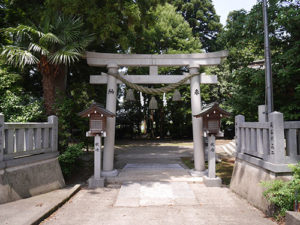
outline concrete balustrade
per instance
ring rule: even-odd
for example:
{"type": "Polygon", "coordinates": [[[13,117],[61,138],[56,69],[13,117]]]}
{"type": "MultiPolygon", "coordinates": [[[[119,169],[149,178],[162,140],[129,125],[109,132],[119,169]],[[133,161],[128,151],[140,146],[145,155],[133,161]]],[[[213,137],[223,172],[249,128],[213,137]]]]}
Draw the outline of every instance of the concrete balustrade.
{"type": "Polygon", "coordinates": [[[33,155],[50,152],[57,152],[57,136],[58,124],[56,116],[52,116],[48,117],[48,122],[42,123],[18,123],[4,122],[4,116],[0,115],[0,161],[10,160],[15,158],[26,157],[33,155]]]}
{"type": "MultiPolygon", "coordinates": [[[[287,165],[293,163],[297,163],[300,159],[300,121],[283,121],[283,114],[278,112],[272,112],[269,116],[269,122],[245,122],[244,116],[240,115],[235,117],[236,142],[237,146],[237,157],[274,172],[288,172],[290,171],[287,165]]],[[[264,119],[260,119],[260,121],[265,121],[264,119]]]]}
{"type": "Polygon", "coordinates": [[[58,118],[55,116],[48,117],[48,122],[42,123],[10,123],[4,121],[4,115],[0,114],[0,204],[48,192],[62,187],[65,185],[58,159],[58,118]]]}
{"type": "Polygon", "coordinates": [[[235,116],[236,149],[237,153],[235,163],[230,185],[230,189],[244,198],[248,200],[251,204],[264,211],[269,213],[270,204],[263,195],[264,188],[261,184],[261,182],[277,179],[287,180],[291,178],[291,171],[288,165],[299,162],[300,158],[300,121],[284,121],[282,112],[273,112],[266,116],[265,111],[266,107],[263,105],[258,107],[258,122],[245,122],[245,117],[241,115],[235,116]]]}

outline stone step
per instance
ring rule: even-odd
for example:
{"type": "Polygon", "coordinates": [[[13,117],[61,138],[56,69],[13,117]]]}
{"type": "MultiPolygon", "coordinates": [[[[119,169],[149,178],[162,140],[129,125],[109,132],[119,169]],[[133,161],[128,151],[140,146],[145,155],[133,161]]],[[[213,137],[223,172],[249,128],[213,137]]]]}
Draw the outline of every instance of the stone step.
{"type": "Polygon", "coordinates": [[[231,156],[234,156],[235,154],[235,147],[234,147],[230,144],[226,144],[221,146],[226,153],[231,156]]]}
{"type": "Polygon", "coordinates": [[[116,177],[106,177],[106,182],[112,184],[122,184],[128,182],[139,182],[150,181],[179,182],[202,182],[204,178],[200,177],[192,177],[189,172],[189,169],[185,168],[184,169],[184,165],[172,163],[171,164],[149,163],[131,163],[126,165],[119,171],[119,175],[116,177]]]}

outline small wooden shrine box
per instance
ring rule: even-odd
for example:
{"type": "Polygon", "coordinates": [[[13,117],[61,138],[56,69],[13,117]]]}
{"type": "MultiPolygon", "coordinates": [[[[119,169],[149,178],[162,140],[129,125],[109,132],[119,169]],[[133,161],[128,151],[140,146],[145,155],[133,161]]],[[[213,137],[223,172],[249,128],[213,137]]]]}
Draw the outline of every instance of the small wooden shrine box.
{"type": "Polygon", "coordinates": [[[217,135],[220,131],[220,127],[221,123],[220,124],[221,119],[225,117],[229,117],[231,114],[228,112],[220,108],[218,103],[214,102],[214,103],[209,104],[203,108],[199,115],[193,115],[196,117],[202,117],[203,119],[203,128],[206,133],[211,134],[217,135]]]}
{"type": "Polygon", "coordinates": [[[96,103],[92,103],[90,107],[87,109],[77,114],[82,117],[88,117],[89,119],[89,125],[90,129],[88,133],[92,136],[98,134],[104,134],[105,136],[106,130],[106,118],[109,117],[115,117],[115,114],[103,108],[100,104],[96,103]]]}

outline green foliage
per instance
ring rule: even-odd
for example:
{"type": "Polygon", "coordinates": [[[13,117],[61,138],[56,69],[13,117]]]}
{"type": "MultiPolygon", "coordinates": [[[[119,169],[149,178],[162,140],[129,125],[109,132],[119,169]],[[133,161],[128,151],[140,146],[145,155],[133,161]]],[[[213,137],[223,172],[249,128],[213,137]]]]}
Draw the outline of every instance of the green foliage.
{"type": "Polygon", "coordinates": [[[52,13],[59,11],[67,15],[77,15],[83,17],[86,27],[90,33],[95,33],[97,38],[97,42],[93,48],[95,50],[106,52],[128,51],[129,48],[135,47],[136,40],[142,40],[143,36],[142,35],[146,26],[154,20],[150,12],[149,14],[150,9],[155,8],[158,4],[166,2],[163,0],[143,0],[133,1],[129,0],[105,1],[92,0],[88,1],[82,0],[46,0],[46,8],[52,13]]]}
{"type": "Polygon", "coordinates": [[[197,52],[201,52],[201,44],[199,40],[193,36],[192,30],[188,23],[184,19],[180,14],[176,13],[176,8],[169,4],[159,5],[155,8],[148,12],[152,15],[153,19],[144,30],[142,35],[142,39],[137,39],[132,49],[133,52],[139,53],[162,54],[188,53],[197,52]]]}
{"type": "MultiPolygon", "coordinates": [[[[228,17],[226,26],[219,36],[218,41],[220,45],[229,50],[229,56],[225,64],[228,67],[223,70],[224,74],[229,74],[222,78],[221,82],[227,81],[227,86],[224,95],[219,97],[226,99],[226,104],[234,114],[242,114],[246,116],[246,119],[252,121],[257,119],[257,105],[264,104],[265,80],[263,62],[254,66],[256,60],[264,59],[264,42],[262,16],[262,9],[261,0],[248,12],[244,10],[230,12],[228,17]]],[[[299,73],[300,53],[299,49],[300,38],[299,33],[300,11],[299,4],[295,1],[286,1],[274,0],[269,2],[268,15],[269,23],[273,81],[274,103],[275,110],[283,113],[286,120],[300,120],[300,96],[299,88],[300,78],[299,73]]]]}
{"type": "Polygon", "coordinates": [[[296,199],[296,201],[300,201],[300,161],[297,165],[293,165],[289,167],[292,169],[293,175],[293,176],[292,180],[288,181],[276,180],[272,181],[262,182],[262,184],[266,189],[263,193],[270,203],[274,205],[275,207],[273,216],[274,216],[278,219],[280,219],[285,215],[286,211],[290,211],[293,210],[294,203],[296,199]]]}
{"type": "Polygon", "coordinates": [[[82,148],[83,150],[83,143],[79,143],[81,144],[75,144],[68,147],[67,148],[58,158],[62,171],[63,175],[66,177],[70,176],[72,173],[74,169],[75,169],[80,157],[83,153],[82,148]]]}
{"type": "Polygon", "coordinates": [[[85,133],[88,129],[88,122],[77,115],[81,111],[86,108],[86,106],[77,101],[71,96],[60,99],[58,99],[55,106],[57,110],[58,122],[59,127],[58,130],[59,144],[59,148],[62,152],[69,144],[69,143],[88,142],[88,140],[85,133]]]}
{"type": "Polygon", "coordinates": [[[177,12],[180,13],[189,24],[192,29],[193,35],[201,41],[202,45],[205,50],[210,52],[218,50],[220,48],[217,45],[216,41],[218,33],[221,31],[222,27],[219,17],[216,13],[214,7],[211,0],[177,0],[173,1],[168,1],[172,4],[177,7],[177,12]]]}
{"type": "Polygon", "coordinates": [[[9,70],[2,65],[0,69],[0,112],[5,115],[5,121],[10,122],[18,122],[39,121],[43,121],[46,119],[44,115],[44,109],[43,111],[42,101],[38,98],[34,97],[30,92],[25,90],[22,86],[22,77],[18,74],[9,70]]]}
{"type": "MultiPolygon", "coordinates": [[[[45,56],[50,64],[60,64],[69,65],[79,60],[79,58],[88,44],[93,40],[93,37],[81,31],[83,24],[82,20],[80,18],[68,17],[57,15],[53,21],[51,18],[45,18],[45,20],[40,23],[40,28],[34,26],[20,25],[16,27],[10,27],[3,30],[11,40],[13,45],[5,45],[2,47],[1,56],[5,58],[7,63],[11,64],[17,67],[23,67],[26,65],[31,65],[38,64],[40,61],[42,56],[45,56]]],[[[43,65],[42,63],[41,68],[42,72],[43,65]]]]}
{"type": "MultiPolygon", "coordinates": [[[[191,136],[191,119],[189,87],[179,87],[183,97],[183,102],[172,102],[172,93],[166,93],[167,106],[164,106],[162,96],[155,96],[158,103],[158,109],[152,114],[148,107],[151,96],[143,93],[144,101],[144,107],[138,102],[130,103],[125,102],[121,105],[117,115],[117,123],[122,128],[121,132],[117,132],[117,135],[127,133],[134,137],[134,130],[138,129],[139,124],[142,120],[146,120],[148,129],[155,136],[164,137],[169,130],[173,138],[182,138],[187,136],[191,136]],[[155,128],[151,128],[153,120],[156,124],[155,128]]],[[[165,54],[186,53],[201,52],[202,46],[199,39],[193,36],[192,29],[184,19],[181,14],[176,13],[176,8],[168,3],[164,5],[159,5],[147,13],[152,15],[153,19],[144,30],[142,35],[143,40],[137,39],[135,46],[131,50],[138,53],[165,54]]],[[[187,70],[185,68],[167,67],[169,68],[159,68],[159,74],[179,74],[187,70]]],[[[149,71],[145,72],[143,69],[135,69],[130,73],[139,74],[145,74],[149,71]]]]}

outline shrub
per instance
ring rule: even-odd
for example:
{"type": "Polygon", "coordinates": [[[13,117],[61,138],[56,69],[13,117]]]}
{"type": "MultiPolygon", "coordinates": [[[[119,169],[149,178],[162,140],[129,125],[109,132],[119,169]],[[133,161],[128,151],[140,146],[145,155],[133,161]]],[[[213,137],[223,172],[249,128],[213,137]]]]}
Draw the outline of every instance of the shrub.
{"type": "Polygon", "coordinates": [[[79,160],[79,158],[83,153],[82,149],[83,149],[84,144],[82,143],[78,144],[75,144],[67,147],[67,149],[58,157],[59,161],[64,177],[67,177],[71,175],[75,168],[76,164],[79,160]]]}
{"type": "Polygon", "coordinates": [[[292,165],[288,166],[292,169],[293,176],[291,180],[290,181],[276,180],[264,182],[262,182],[262,184],[266,189],[263,193],[264,195],[267,199],[272,205],[274,207],[273,216],[278,220],[282,219],[285,215],[286,211],[293,210],[294,202],[300,200],[299,191],[300,193],[300,162],[296,165],[292,165]]]}

